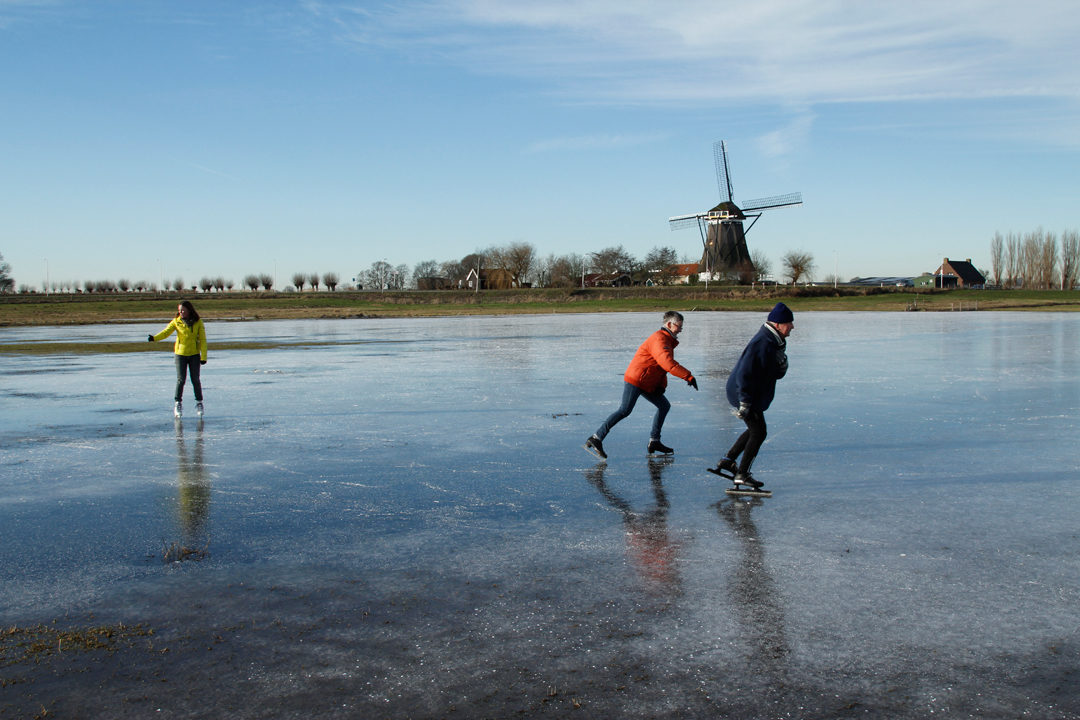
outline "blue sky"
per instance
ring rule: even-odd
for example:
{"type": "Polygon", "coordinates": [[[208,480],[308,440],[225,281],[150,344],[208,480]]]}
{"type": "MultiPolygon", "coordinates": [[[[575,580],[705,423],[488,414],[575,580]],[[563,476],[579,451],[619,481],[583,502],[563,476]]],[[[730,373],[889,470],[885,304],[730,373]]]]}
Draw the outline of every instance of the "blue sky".
{"type": "Polygon", "coordinates": [[[934,269],[945,255],[988,268],[992,234],[1080,229],[1080,12],[1074,0],[917,0],[901,3],[842,0],[717,0],[663,3],[635,0],[221,1],[0,0],[0,249],[18,284],[64,281],[222,277],[239,282],[249,273],[275,273],[280,287],[297,271],[353,276],[379,259],[395,265],[455,259],[493,245],[528,241],[542,254],[586,253],[619,244],[638,257],[665,244],[696,260],[701,243],[696,230],[669,231],[666,218],[709,208],[718,200],[711,143],[726,140],[736,201],[800,190],[804,206],[766,212],[747,239],[777,267],[784,252],[802,249],[815,255],[818,276],[911,275],[934,269]]]}

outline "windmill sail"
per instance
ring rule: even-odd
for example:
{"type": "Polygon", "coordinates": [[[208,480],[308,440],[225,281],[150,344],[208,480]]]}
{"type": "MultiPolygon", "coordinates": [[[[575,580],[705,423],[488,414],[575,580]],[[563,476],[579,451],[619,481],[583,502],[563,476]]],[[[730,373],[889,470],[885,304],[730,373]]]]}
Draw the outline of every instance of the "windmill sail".
{"type": "Polygon", "coordinates": [[[733,195],[732,185],[726,155],[726,146],[723,141],[718,141],[713,145],[714,155],[714,163],[716,168],[717,180],[721,202],[728,202],[732,201],[733,195]]]}
{"type": "Polygon", "coordinates": [[[799,192],[748,201],[740,207],[744,213],[754,211],[802,204],[802,196],[799,192]]]}

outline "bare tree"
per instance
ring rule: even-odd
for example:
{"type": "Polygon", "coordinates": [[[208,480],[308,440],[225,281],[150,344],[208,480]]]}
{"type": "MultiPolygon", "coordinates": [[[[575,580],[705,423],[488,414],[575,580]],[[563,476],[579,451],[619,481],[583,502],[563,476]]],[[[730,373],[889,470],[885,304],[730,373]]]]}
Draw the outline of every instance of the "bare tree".
{"type": "Polygon", "coordinates": [[[204,292],[209,292],[213,289],[214,285],[213,280],[206,277],[202,277],[199,282],[199,288],[204,292]]]}
{"type": "Polygon", "coordinates": [[[549,287],[551,279],[551,266],[555,258],[554,254],[550,254],[546,257],[537,258],[534,264],[533,273],[533,282],[536,287],[549,287]]]}
{"type": "Polygon", "coordinates": [[[440,263],[438,275],[447,278],[451,285],[455,285],[462,281],[468,272],[462,272],[462,267],[460,262],[451,260],[440,263]]]}
{"type": "Polygon", "coordinates": [[[336,273],[329,272],[331,273],[324,273],[322,277],[323,284],[332,292],[336,290],[336,288],[339,283],[339,279],[336,273]]]}
{"type": "Polygon", "coordinates": [[[314,291],[318,291],[320,283],[320,278],[319,274],[315,273],[311,273],[308,277],[308,282],[312,287],[314,291]]]}
{"type": "Polygon", "coordinates": [[[1024,235],[1023,252],[1023,271],[1024,287],[1046,289],[1054,286],[1057,281],[1057,240],[1053,233],[1048,234],[1041,228],[1024,235]]]}
{"type": "Polygon", "coordinates": [[[417,263],[414,267],[412,273],[414,280],[418,282],[422,278],[438,277],[440,273],[440,267],[438,262],[434,260],[427,260],[417,263]]]}
{"type": "Polygon", "coordinates": [[[370,269],[360,274],[364,279],[364,285],[372,289],[383,290],[388,288],[390,280],[390,274],[393,268],[388,262],[379,260],[372,263],[370,269]]]}
{"type": "Polygon", "coordinates": [[[549,279],[548,284],[553,287],[576,287],[580,285],[586,263],[585,257],[578,254],[570,254],[559,256],[553,256],[549,259],[548,268],[549,279]]]}
{"type": "Polygon", "coordinates": [[[535,263],[535,250],[531,244],[519,242],[504,246],[498,246],[489,248],[483,252],[485,270],[505,270],[509,275],[509,281],[512,286],[520,287],[526,282],[535,263]]]}
{"type": "Polygon", "coordinates": [[[1049,232],[1043,236],[1040,257],[1040,286],[1046,289],[1050,289],[1056,286],[1059,280],[1058,269],[1058,248],[1056,234],[1049,232]]]}
{"type": "Polygon", "coordinates": [[[264,290],[268,291],[272,290],[274,283],[274,279],[271,275],[267,274],[260,274],[258,279],[260,285],[264,290]]]}
{"type": "Polygon", "coordinates": [[[1006,246],[1007,250],[1006,263],[1008,282],[1009,286],[1015,288],[1022,282],[1023,270],[1023,264],[1022,245],[1020,236],[1016,233],[1010,232],[1006,239],[1006,246]]]}
{"type": "Polygon", "coordinates": [[[216,276],[213,281],[215,289],[219,292],[223,292],[225,288],[225,280],[220,276],[216,276]]]}
{"type": "Polygon", "coordinates": [[[1070,290],[1075,287],[1080,276],[1080,233],[1075,230],[1063,232],[1061,242],[1061,289],[1070,290]]]}
{"type": "Polygon", "coordinates": [[[782,259],[785,275],[790,278],[791,285],[797,284],[801,278],[807,281],[812,279],[815,268],[813,257],[810,253],[803,251],[789,251],[782,259]]]}
{"type": "Polygon", "coordinates": [[[594,272],[609,275],[632,271],[636,260],[620,245],[616,247],[609,247],[589,254],[590,263],[594,272]]]}
{"type": "Polygon", "coordinates": [[[244,286],[248,287],[251,291],[257,291],[260,284],[260,280],[259,276],[254,274],[246,275],[243,281],[244,286]]]}
{"type": "Polygon", "coordinates": [[[754,267],[752,280],[759,282],[766,280],[772,273],[772,264],[765,254],[757,249],[750,251],[751,262],[754,267]]]}
{"type": "Polygon", "coordinates": [[[15,282],[11,274],[11,267],[9,263],[4,260],[2,254],[0,254],[0,293],[7,293],[13,290],[15,282]]]}
{"type": "Polygon", "coordinates": [[[996,232],[991,242],[991,262],[994,281],[996,285],[1001,286],[1005,251],[1005,246],[1004,239],[1000,232],[996,232]]]}
{"type": "Polygon", "coordinates": [[[526,242],[517,242],[503,248],[503,267],[511,272],[518,287],[523,287],[527,282],[536,260],[536,252],[534,246],[526,242]]]}
{"type": "Polygon", "coordinates": [[[307,280],[307,274],[296,272],[291,277],[292,286],[293,284],[298,292],[303,290],[304,287],[307,280]]]}
{"type": "Polygon", "coordinates": [[[643,258],[643,272],[655,282],[665,285],[670,283],[677,273],[674,267],[678,264],[678,255],[675,249],[668,246],[662,247],[656,246],[643,258]]]}

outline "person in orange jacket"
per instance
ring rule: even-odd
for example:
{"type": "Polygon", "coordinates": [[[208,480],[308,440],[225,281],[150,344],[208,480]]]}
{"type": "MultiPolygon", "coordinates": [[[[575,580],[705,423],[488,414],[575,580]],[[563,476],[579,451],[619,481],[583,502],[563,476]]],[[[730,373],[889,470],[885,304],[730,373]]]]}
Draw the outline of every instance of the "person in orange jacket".
{"type": "Polygon", "coordinates": [[[686,381],[693,389],[698,390],[697,382],[690,371],[675,361],[673,351],[678,344],[677,335],[682,331],[684,319],[677,311],[668,311],[663,317],[663,325],[639,346],[624,375],[624,390],[621,404],[585,442],[585,449],[604,461],[608,458],[601,442],[613,427],[632,412],[639,397],[643,397],[656,407],[650,438],[647,448],[648,453],[673,454],[673,449],[661,443],[661,430],[671,404],[665,396],[668,372],[686,381]]]}

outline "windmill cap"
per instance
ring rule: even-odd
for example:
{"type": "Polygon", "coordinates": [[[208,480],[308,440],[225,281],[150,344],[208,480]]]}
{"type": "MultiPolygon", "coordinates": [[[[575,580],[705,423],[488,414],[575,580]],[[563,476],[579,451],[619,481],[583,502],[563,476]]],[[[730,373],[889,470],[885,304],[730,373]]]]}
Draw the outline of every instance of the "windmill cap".
{"type": "Polygon", "coordinates": [[[793,312],[782,302],[778,302],[770,312],[767,319],[771,322],[779,324],[789,323],[793,323],[793,312]]]}

